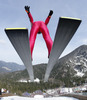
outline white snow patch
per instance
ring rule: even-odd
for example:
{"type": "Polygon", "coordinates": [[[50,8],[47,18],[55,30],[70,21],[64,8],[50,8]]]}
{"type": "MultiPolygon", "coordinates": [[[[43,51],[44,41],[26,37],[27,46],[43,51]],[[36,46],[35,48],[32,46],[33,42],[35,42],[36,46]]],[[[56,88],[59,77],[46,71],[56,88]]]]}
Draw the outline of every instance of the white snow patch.
{"type": "Polygon", "coordinates": [[[69,59],[70,63],[74,62],[71,60],[70,60],[69,59]]]}
{"type": "Polygon", "coordinates": [[[2,68],[7,70],[10,71],[11,71],[11,69],[6,67],[2,67],[2,68]]]}
{"type": "MultiPolygon", "coordinates": [[[[40,79],[36,78],[35,80],[34,78],[34,82],[40,83],[40,79]]],[[[28,81],[31,82],[31,80],[28,81]]]]}
{"type": "Polygon", "coordinates": [[[7,97],[2,97],[1,100],[80,100],[75,98],[69,97],[57,97],[45,98],[32,98],[26,97],[14,96],[11,96],[7,97]]]}
{"type": "Polygon", "coordinates": [[[37,78],[33,81],[39,83],[40,83],[40,79],[37,78]]]}
{"type": "Polygon", "coordinates": [[[79,72],[77,69],[73,69],[77,72],[76,76],[78,76],[82,77],[84,74],[85,73],[79,72]]]}
{"type": "Polygon", "coordinates": [[[42,95],[35,95],[34,98],[44,98],[44,96],[42,95]]]}
{"type": "Polygon", "coordinates": [[[75,62],[75,65],[81,65],[81,63],[79,62],[75,62]]]}
{"type": "MultiPolygon", "coordinates": [[[[22,82],[26,83],[29,82],[30,84],[31,80],[22,79],[17,82],[22,82]]],[[[40,79],[36,78],[35,80],[34,78],[34,82],[40,83],[40,79]]]]}
{"type": "Polygon", "coordinates": [[[29,81],[22,79],[17,82],[20,82],[27,83],[29,81]]]}

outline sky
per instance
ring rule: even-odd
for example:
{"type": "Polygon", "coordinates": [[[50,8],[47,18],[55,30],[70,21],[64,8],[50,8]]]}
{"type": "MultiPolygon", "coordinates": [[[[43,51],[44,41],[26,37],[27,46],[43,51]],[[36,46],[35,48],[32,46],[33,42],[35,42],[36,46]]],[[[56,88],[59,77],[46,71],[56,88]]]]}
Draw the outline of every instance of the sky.
{"type": "MultiPolygon", "coordinates": [[[[34,19],[34,21],[45,21],[45,20],[48,15],[50,10],[53,10],[54,13],[53,14],[47,27],[48,27],[50,35],[53,41],[54,41],[55,34],[59,19],[59,17],[63,16],[68,17],[79,18],[83,21],[82,22],[80,26],[71,40],[64,51],[61,56],[62,57],[73,51],[73,50],[82,45],[87,45],[87,0],[0,0],[0,60],[8,62],[14,62],[19,64],[23,64],[20,58],[13,47],[5,33],[4,29],[7,28],[11,28],[24,27],[28,28],[29,33],[31,28],[31,27],[29,19],[25,11],[24,6],[26,5],[30,6],[30,11],[34,19]]],[[[33,55],[33,59],[32,63],[33,65],[43,63],[47,63],[48,61],[48,51],[44,40],[42,36],[42,34],[38,35],[37,34],[37,38],[35,44],[33,55]]]]}

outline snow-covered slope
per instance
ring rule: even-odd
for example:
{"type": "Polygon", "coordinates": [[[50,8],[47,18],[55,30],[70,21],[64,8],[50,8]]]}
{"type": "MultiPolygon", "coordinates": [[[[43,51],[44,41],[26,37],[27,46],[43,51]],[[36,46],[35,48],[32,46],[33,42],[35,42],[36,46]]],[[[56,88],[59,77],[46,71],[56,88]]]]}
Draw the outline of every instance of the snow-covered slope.
{"type": "Polygon", "coordinates": [[[8,97],[4,97],[0,99],[3,100],[79,100],[71,97],[58,97],[46,98],[33,98],[23,97],[15,96],[12,96],[8,97]]]}
{"type": "Polygon", "coordinates": [[[73,51],[69,54],[62,58],[61,58],[57,64],[60,63],[63,65],[65,66],[65,65],[71,68],[76,72],[75,75],[76,76],[80,76],[81,78],[84,74],[85,76],[85,74],[87,71],[87,45],[83,45],[79,47],[73,51]],[[62,64],[62,63],[63,63],[64,64],[62,64]]]}

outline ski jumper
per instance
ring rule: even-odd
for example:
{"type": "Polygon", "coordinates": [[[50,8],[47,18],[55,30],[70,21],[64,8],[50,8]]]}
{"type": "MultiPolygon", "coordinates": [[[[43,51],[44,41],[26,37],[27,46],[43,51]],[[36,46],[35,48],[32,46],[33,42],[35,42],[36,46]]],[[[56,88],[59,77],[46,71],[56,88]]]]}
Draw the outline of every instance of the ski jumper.
{"type": "Polygon", "coordinates": [[[33,18],[30,12],[29,11],[28,16],[29,18],[31,23],[31,27],[29,40],[30,44],[31,56],[32,58],[32,54],[35,42],[36,38],[36,35],[41,32],[46,43],[48,50],[48,57],[49,57],[53,43],[53,42],[49,34],[49,31],[46,25],[48,24],[51,17],[52,16],[48,16],[45,21],[46,22],[41,21],[37,21],[35,22],[34,23],[33,18]]]}

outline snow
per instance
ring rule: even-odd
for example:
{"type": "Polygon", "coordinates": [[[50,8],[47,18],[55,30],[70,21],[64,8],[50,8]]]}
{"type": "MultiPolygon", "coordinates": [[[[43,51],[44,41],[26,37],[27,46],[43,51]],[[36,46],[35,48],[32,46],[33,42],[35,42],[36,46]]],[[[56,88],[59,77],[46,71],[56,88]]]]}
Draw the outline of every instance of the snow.
{"type": "Polygon", "coordinates": [[[32,98],[26,97],[14,96],[11,96],[7,97],[2,97],[0,100],[78,100],[80,99],[76,99],[71,97],[57,97],[45,98],[32,98]]]}
{"type": "Polygon", "coordinates": [[[27,83],[27,80],[23,79],[17,81],[20,82],[27,83]]]}
{"type": "MultiPolygon", "coordinates": [[[[37,77],[35,80],[34,78],[34,82],[40,83],[40,81],[37,77]]],[[[31,80],[28,81],[31,82],[31,80]]]]}
{"type": "MultiPolygon", "coordinates": [[[[31,82],[31,80],[21,79],[22,80],[18,80],[18,82],[25,82],[23,83],[31,82]]],[[[37,77],[35,80],[34,78],[34,82],[40,83],[40,81],[37,77]]]]}
{"type": "Polygon", "coordinates": [[[76,76],[78,76],[82,77],[84,74],[85,73],[79,72],[77,69],[73,69],[77,72],[76,76]]]}
{"type": "Polygon", "coordinates": [[[72,93],[73,92],[72,88],[61,88],[60,91],[60,93],[72,93]]]}
{"type": "Polygon", "coordinates": [[[35,82],[40,83],[40,81],[37,77],[34,81],[35,82]]]}
{"type": "Polygon", "coordinates": [[[10,71],[12,70],[6,67],[1,67],[6,70],[10,71]]]}
{"type": "Polygon", "coordinates": [[[42,95],[35,95],[34,98],[44,98],[44,96],[42,95]]]}

